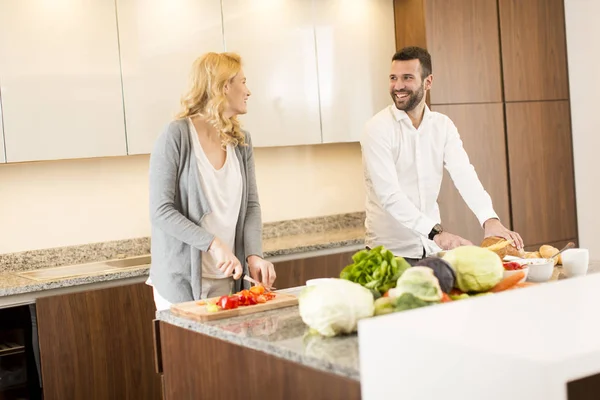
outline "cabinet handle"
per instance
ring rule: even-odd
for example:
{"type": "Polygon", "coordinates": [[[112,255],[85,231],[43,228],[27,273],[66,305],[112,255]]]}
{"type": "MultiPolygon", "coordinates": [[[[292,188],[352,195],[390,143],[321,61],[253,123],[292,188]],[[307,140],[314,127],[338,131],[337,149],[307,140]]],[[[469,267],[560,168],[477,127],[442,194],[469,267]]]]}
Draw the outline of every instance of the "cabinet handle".
{"type": "Polygon", "coordinates": [[[162,355],[162,351],[160,337],[160,321],[157,319],[153,319],[153,331],[154,347],[154,351],[155,371],[159,374],[163,374],[162,355]]]}

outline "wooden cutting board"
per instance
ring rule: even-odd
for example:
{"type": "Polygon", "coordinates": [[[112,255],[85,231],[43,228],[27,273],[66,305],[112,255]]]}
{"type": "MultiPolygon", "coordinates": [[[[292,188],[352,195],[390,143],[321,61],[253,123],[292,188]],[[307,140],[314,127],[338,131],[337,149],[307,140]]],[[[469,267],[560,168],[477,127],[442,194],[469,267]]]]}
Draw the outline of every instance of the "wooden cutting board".
{"type": "MultiPolygon", "coordinates": [[[[276,293],[276,297],[264,303],[248,306],[244,306],[231,310],[221,310],[217,312],[208,312],[205,305],[199,305],[197,301],[175,304],[171,306],[171,312],[176,315],[189,319],[202,322],[234,317],[267,311],[275,309],[298,305],[298,300],[297,296],[281,293],[276,293]]],[[[219,298],[206,299],[206,301],[215,301],[219,298]]]]}

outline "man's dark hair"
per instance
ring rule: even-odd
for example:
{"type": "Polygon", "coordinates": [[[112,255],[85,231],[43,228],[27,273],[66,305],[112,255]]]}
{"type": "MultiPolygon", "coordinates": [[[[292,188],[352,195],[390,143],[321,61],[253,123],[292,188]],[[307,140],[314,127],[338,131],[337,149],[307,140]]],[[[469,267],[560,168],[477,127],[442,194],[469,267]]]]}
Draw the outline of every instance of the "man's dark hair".
{"type": "Polygon", "coordinates": [[[432,73],[432,69],[431,56],[426,49],[418,47],[406,47],[400,50],[393,55],[392,61],[405,61],[417,59],[420,61],[422,79],[424,79],[432,73]]]}

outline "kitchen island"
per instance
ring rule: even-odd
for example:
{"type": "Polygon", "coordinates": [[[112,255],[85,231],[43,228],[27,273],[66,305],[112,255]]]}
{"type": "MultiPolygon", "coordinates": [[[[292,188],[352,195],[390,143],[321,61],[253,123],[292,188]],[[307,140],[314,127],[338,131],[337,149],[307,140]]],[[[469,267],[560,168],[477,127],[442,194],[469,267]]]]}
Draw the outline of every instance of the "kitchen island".
{"type": "MultiPolygon", "coordinates": [[[[197,322],[177,316],[168,311],[157,312],[158,324],[156,328],[157,366],[162,375],[165,399],[204,398],[226,399],[231,398],[292,399],[361,399],[361,380],[358,335],[325,338],[309,334],[308,327],[301,321],[297,306],[209,322],[197,322]]],[[[600,272],[600,263],[591,263],[588,274],[600,272]]],[[[553,281],[565,279],[559,266],[554,272],[553,281]]],[[[302,288],[294,288],[285,292],[298,293],[302,288]]],[[[386,353],[378,356],[385,360],[386,353]]],[[[519,289],[524,291],[533,289],[519,289]]]]}

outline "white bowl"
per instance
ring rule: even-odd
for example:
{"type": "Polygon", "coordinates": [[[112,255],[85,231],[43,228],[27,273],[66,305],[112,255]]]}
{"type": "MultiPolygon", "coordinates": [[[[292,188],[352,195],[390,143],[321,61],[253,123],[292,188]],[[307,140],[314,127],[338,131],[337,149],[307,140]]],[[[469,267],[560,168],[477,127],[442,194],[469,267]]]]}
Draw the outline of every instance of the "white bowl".
{"type": "Polygon", "coordinates": [[[522,271],[523,273],[524,271],[525,275],[518,283],[520,283],[525,282],[528,276],[529,270],[529,269],[530,268],[526,267],[518,270],[504,270],[503,275],[503,279],[522,271]]]}
{"type": "Polygon", "coordinates": [[[523,263],[528,266],[529,272],[528,271],[527,281],[534,282],[545,282],[549,280],[552,276],[554,269],[554,261],[550,259],[538,258],[534,258],[532,259],[525,259],[523,263]]]}

